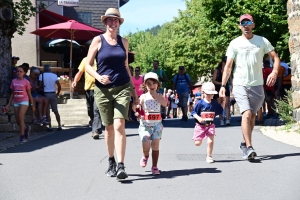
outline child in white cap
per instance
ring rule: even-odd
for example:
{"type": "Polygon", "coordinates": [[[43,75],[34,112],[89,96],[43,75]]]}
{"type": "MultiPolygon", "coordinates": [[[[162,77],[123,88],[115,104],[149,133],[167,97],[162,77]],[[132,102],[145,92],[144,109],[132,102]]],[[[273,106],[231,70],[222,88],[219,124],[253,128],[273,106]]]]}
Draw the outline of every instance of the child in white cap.
{"type": "MultiPolygon", "coordinates": [[[[162,117],[160,111],[161,106],[167,107],[167,102],[163,96],[157,92],[161,86],[157,74],[152,72],[150,72],[144,75],[144,81],[142,87],[145,93],[140,96],[140,104],[141,108],[138,108],[143,110],[138,117],[140,118],[140,125],[138,130],[142,143],[143,156],[140,161],[141,167],[146,167],[148,160],[149,156],[150,148],[152,148],[152,166],[151,170],[153,175],[157,175],[161,174],[157,166],[159,154],[159,146],[163,128],[162,121],[162,117]]],[[[137,106],[133,105],[133,110],[136,111],[136,107],[137,106]]]]}
{"type": "Polygon", "coordinates": [[[200,146],[202,144],[202,140],[207,137],[207,153],[206,162],[209,163],[213,163],[214,161],[212,157],[213,146],[214,144],[215,128],[214,119],[216,115],[222,114],[223,110],[222,106],[215,100],[213,99],[214,95],[214,94],[218,94],[213,83],[211,82],[207,82],[203,84],[202,89],[203,93],[205,94],[203,99],[199,99],[193,110],[191,114],[192,115],[194,116],[196,125],[195,125],[193,138],[192,138],[195,142],[195,146],[200,146]]]}

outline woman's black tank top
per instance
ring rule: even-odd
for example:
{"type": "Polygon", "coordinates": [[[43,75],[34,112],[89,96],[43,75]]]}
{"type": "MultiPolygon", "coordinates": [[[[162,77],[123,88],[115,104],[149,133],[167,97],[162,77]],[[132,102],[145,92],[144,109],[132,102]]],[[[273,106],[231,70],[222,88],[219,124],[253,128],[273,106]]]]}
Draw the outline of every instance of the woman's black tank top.
{"type": "Polygon", "coordinates": [[[126,50],[123,45],[121,36],[117,35],[117,44],[113,45],[111,45],[107,42],[103,36],[104,35],[100,35],[101,41],[101,47],[97,53],[96,57],[97,65],[97,73],[100,75],[106,75],[110,76],[110,79],[111,83],[104,85],[102,84],[98,81],[95,82],[96,86],[102,88],[108,88],[120,86],[125,84],[129,82],[130,78],[126,69],[125,60],[126,62],[126,50]]]}

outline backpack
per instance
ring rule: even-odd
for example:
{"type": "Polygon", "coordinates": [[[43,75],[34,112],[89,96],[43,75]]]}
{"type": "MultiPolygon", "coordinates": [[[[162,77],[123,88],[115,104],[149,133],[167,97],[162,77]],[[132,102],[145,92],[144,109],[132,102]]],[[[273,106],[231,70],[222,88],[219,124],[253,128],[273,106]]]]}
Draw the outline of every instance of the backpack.
{"type": "MultiPolygon", "coordinates": [[[[178,79],[179,75],[179,72],[176,76],[175,86],[176,88],[177,84],[179,77],[178,79]]],[[[186,73],[184,73],[184,77],[188,85],[189,81],[187,77],[186,73]]]]}

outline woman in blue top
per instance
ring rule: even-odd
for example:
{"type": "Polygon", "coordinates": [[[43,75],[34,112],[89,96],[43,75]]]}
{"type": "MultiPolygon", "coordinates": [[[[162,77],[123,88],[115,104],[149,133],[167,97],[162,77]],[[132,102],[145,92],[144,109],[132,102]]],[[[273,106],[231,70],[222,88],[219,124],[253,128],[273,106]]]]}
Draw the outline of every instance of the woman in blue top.
{"type": "Polygon", "coordinates": [[[128,119],[128,112],[131,94],[132,95],[134,103],[139,104],[139,100],[137,97],[136,91],[133,85],[128,64],[128,41],[117,34],[118,28],[124,21],[117,9],[113,8],[109,8],[103,16],[101,16],[101,21],[106,25],[106,32],[102,35],[95,37],[91,43],[87,57],[86,70],[89,74],[95,78],[94,98],[96,102],[100,112],[102,123],[105,127],[105,139],[108,151],[109,159],[109,167],[106,172],[107,176],[111,177],[116,176],[118,180],[125,180],[128,176],[125,171],[124,162],[126,144],[125,123],[125,119],[128,119]],[[95,58],[97,62],[97,69],[95,72],[92,67],[95,58]],[[114,151],[115,147],[118,160],[118,166],[116,163],[114,156],[114,151]]]}

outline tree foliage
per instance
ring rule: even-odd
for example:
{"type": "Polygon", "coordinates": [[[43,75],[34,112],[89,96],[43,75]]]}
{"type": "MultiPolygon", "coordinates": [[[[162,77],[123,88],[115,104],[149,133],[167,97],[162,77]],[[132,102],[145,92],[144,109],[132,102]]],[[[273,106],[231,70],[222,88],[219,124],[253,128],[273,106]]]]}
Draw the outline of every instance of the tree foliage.
{"type": "MultiPolygon", "coordinates": [[[[23,34],[25,30],[25,26],[31,17],[35,16],[37,9],[34,5],[33,7],[31,0],[22,0],[18,1],[8,0],[1,0],[0,3],[0,7],[11,8],[12,8],[13,12],[13,20],[9,21],[5,21],[0,19],[1,27],[2,32],[6,35],[12,37],[14,33],[16,31],[21,35],[23,34]]],[[[45,4],[41,1],[39,5],[38,4],[39,8],[43,8],[45,4]]]]}
{"type": "Polygon", "coordinates": [[[177,73],[178,66],[183,65],[186,67],[186,71],[191,75],[193,81],[197,81],[197,78],[203,76],[211,77],[213,71],[226,53],[226,50],[231,40],[242,34],[238,26],[240,14],[248,13],[253,16],[256,25],[254,31],[255,34],[263,36],[268,39],[275,48],[275,50],[283,60],[289,61],[288,39],[289,35],[288,30],[286,0],[261,0],[255,1],[233,0],[186,0],[186,10],[179,10],[178,16],[171,22],[165,24],[158,30],[157,34],[150,31],[143,31],[123,36],[129,39],[130,48],[135,54],[135,62],[131,64],[134,66],[141,66],[143,72],[148,72],[152,67],[152,62],[154,58],[160,61],[160,66],[166,71],[169,78],[177,73]]]}

